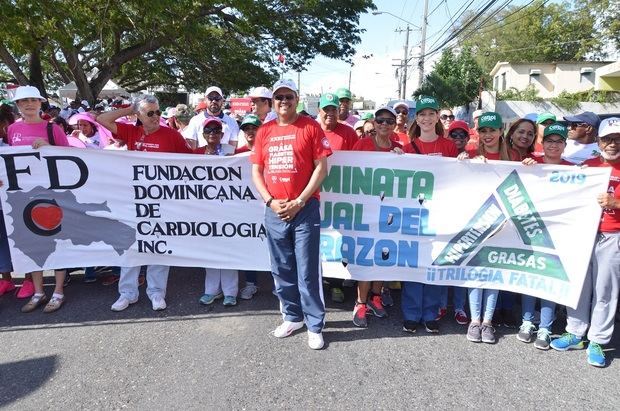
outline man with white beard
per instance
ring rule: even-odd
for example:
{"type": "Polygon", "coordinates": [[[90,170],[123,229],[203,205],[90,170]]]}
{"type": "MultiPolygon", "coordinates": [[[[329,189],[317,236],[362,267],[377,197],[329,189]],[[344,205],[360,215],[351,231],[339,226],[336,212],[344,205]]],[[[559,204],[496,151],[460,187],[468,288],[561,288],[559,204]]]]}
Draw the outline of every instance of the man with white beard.
{"type": "Polygon", "coordinates": [[[619,291],[620,271],[620,118],[612,117],[602,121],[598,131],[598,147],[601,156],[585,161],[584,165],[591,167],[611,167],[611,173],[607,191],[597,196],[597,202],[603,210],[598,232],[589,267],[584,283],[580,299],[576,309],[567,308],[567,321],[566,332],[559,338],[551,342],[551,347],[559,351],[584,348],[585,343],[584,338],[588,326],[590,327],[586,337],[589,341],[587,352],[587,360],[589,364],[598,367],[605,367],[606,363],[602,346],[610,342],[613,332],[619,291]]]}

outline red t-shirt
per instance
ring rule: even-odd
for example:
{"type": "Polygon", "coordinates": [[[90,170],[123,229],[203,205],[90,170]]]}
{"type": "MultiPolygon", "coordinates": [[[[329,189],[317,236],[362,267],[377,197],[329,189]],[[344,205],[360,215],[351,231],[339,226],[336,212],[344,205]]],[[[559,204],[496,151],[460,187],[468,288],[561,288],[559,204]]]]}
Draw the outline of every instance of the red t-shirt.
{"type": "MultiPolygon", "coordinates": [[[[582,164],[592,167],[611,167],[612,169],[607,192],[613,195],[616,200],[620,200],[620,162],[610,163],[603,162],[602,158],[598,157],[596,158],[588,159],[582,164]]],[[[599,231],[604,232],[616,232],[620,231],[620,209],[603,209],[603,211],[599,227],[599,231]]]]}
{"type": "Polygon", "coordinates": [[[395,132],[394,135],[394,140],[398,142],[404,147],[408,144],[410,143],[409,135],[407,133],[395,132]]]}
{"type": "Polygon", "coordinates": [[[327,130],[322,130],[329,141],[330,147],[333,151],[340,150],[344,150],[348,151],[352,149],[358,139],[358,137],[354,129],[350,126],[342,123],[338,123],[333,131],[327,130]]]}
{"type": "Polygon", "coordinates": [[[246,145],[236,148],[234,154],[239,154],[252,151],[250,149],[247,145],[246,145]]]}
{"type": "MultiPolygon", "coordinates": [[[[527,157],[534,159],[537,163],[544,164],[549,164],[544,162],[544,155],[531,154],[531,155],[527,157]]],[[[575,165],[563,159],[560,160],[562,161],[558,164],[561,165],[575,165]]]]}
{"type": "Polygon", "coordinates": [[[148,135],[144,134],[143,127],[122,123],[116,123],[117,129],[117,135],[119,139],[125,141],[129,151],[163,152],[174,153],[193,153],[180,133],[174,129],[160,126],[157,131],[148,135]]]}
{"type": "MultiPolygon", "coordinates": [[[[315,168],[314,161],[327,157],[332,154],[329,142],[322,129],[314,120],[304,116],[299,116],[293,124],[281,126],[275,121],[265,123],[258,130],[256,135],[255,150],[250,157],[252,163],[263,167],[263,177],[269,193],[276,199],[297,199],[307,185],[315,168]]],[[[319,190],[312,195],[319,200],[319,190]]]]}
{"type": "MultiPolygon", "coordinates": [[[[434,156],[453,157],[457,157],[458,151],[453,141],[450,140],[440,135],[434,142],[424,142],[419,138],[415,138],[415,143],[420,153],[420,154],[434,156]]],[[[412,142],[404,146],[403,150],[405,153],[418,154],[414,148],[412,142]]]]}
{"type": "MultiPolygon", "coordinates": [[[[508,153],[511,159],[507,161],[521,161],[519,153],[514,150],[510,149],[509,148],[508,153]]],[[[500,154],[499,152],[497,153],[487,153],[485,154],[485,158],[489,160],[501,160],[500,158],[500,154]]],[[[476,156],[480,155],[478,149],[467,149],[466,151],[468,154],[470,158],[476,157],[476,156]]]]}
{"type": "Polygon", "coordinates": [[[385,148],[376,146],[373,138],[362,138],[357,141],[352,149],[354,151],[372,151],[389,152],[395,148],[403,148],[398,142],[391,139],[390,140],[391,145],[390,148],[385,148]]]}

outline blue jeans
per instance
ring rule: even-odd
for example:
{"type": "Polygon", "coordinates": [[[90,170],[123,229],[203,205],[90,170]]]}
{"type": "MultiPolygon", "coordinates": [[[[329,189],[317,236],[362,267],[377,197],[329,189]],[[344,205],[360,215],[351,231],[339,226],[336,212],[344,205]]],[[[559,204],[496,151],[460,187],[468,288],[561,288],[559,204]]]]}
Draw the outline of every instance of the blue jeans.
{"type": "Polygon", "coordinates": [[[323,330],[325,315],[325,308],[323,300],[319,255],[320,227],[319,200],[312,198],[306,204],[290,222],[285,222],[276,215],[270,208],[266,208],[265,217],[265,224],[271,261],[272,273],[284,320],[298,322],[304,320],[309,331],[317,333],[323,330]]]}
{"type": "Polygon", "coordinates": [[[484,305],[484,315],[482,318],[484,322],[489,322],[492,320],[496,305],[499,292],[499,290],[492,289],[470,288],[469,291],[469,303],[471,318],[472,321],[480,321],[484,305]]]}
{"type": "Polygon", "coordinates": [[[403,316],[405,321],[424,322],[436,320],[438,314],[440,303],[440,287],[433,285],[424,284],[420,283],[403,281],[401,284],[401,305],[403,316]]]}
{"type": "Polygon", "coordinates": [[[466,293],[467,289],[463,287],[438,286],[440,289],[440,308],[447,308],[448,304],[448,294],[449,288],[452,288],[453,294],[453,304],[454,310],[464,310],[466,297],[466,293]]]}
{"type": "MultiPolygon", "coordinates": [[[[539,328],[545,328],[549,331],[554,319],[555,302],[553,302],[541,299],[540,323],[539,328]]],[[[535,297],[523,294],[522,297],[522,321],[532,321],[534,317],[535,305],[537,297],[535,297]]]]}

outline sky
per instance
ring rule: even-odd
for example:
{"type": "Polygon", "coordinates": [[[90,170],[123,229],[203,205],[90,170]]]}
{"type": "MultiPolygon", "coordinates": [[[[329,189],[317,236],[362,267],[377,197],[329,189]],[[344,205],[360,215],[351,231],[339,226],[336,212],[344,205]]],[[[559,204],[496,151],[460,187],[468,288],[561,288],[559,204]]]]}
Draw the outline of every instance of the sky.
{"type": "MultiPolygon", "coordinates": [[[[372,100],[379,104],[398,97],[398,81],[395,64],[399,64],[404,55],[405,33],[395,32],[408,26],[402,19],[411,23],[413,28],[409,35],[409,56],[413,58],[410,63],[407,84],[407,96],[410,96],[417,87],[419,75],[417,68],[421,37],[421,31],[413,26],[421,27],[424,5],[424,0],[375,0],[376,10],[393,13],[376,15],[365,13],[360,17],[360,26],[366,30],[361,36],[361,42],[357,45],[352,68],[348,63],[319,56],[309,65],[308,70],[300,74],[300,93],[319,93],[333,91],[340,87],[349,87],[349,72],[351,76],[351,91],[356,95],[372,100]]],[[[444,39],[450,27],[451,16],[455,16],[464,5],[469,4],[471,0],[429,0],[429,14],[427,31],[426,52],[432,49],[434,43],[444,39]]],[[[425,73],[430,72],[435,61],[439,58],[441,53],[437,53],[425,62],[425,73]]],[[[476,10],[487,0],[475,0],[468,9],[476,10]]],[[[285,77],[297,80],[298,76],[296,72],[286,72],[285,77]]],[[[523,5],[525,1],[512,1],[511,5],[523,5]]]]}

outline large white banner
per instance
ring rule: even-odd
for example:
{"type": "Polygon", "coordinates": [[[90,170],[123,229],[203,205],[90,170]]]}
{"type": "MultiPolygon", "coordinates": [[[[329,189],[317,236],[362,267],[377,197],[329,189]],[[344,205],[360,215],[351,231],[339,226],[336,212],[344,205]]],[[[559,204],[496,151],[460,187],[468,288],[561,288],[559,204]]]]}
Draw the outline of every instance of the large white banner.
{"type": "MultiPolygon", "coordinates": [[[[435,157],[386,153],[338,152],[329,158],[329,171],[321,195],[321,254],[324,276],[369,280],[406,280],[437,284],[496,288],[534,295],[571,306],[577,303],[601,212],[595,200],[597,194],[606,190],[610,170],[557,166],[523,166],[517,163],[492,162],[484,164],[435,157]]],[[[250,162],[246,156],[225,157],[89,150],[47,147],[37,151],[27,148],[4,148],[0,150],[3,207],[14,268],[18,272],[77,266],[165,264],[179,266],[269,270],[263,203],[251,182],[250,162]]]]}

